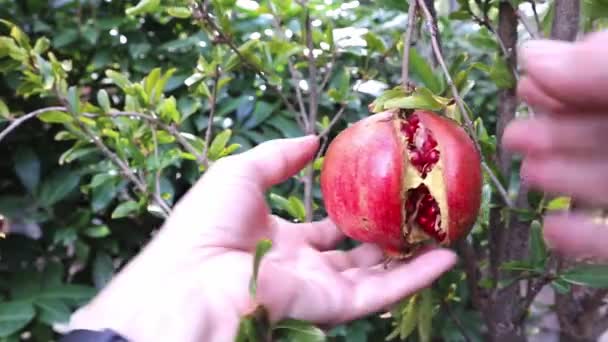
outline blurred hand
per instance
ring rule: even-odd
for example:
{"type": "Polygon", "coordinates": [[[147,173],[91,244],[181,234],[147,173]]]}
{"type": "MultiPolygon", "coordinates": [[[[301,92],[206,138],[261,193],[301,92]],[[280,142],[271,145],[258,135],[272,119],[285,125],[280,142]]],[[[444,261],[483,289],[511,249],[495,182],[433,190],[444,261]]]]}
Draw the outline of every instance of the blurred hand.
{"type": "Polygon", "coordinates": [[[313,223],[294,224],[271,215],[264,198],[265,191],[273,185],[285,181],[311,161],[318,147],[318,137],[269,141],[243,154],[225,158],[216,163],[179,203],[161,231],[146,249],[123,270],[92,303],[74,315],[71,328],[99,329],[111,328],[136,341],[234,341],[239,318],[252,308],[248,290],[255,244],[262,238],[272,239],[274,246],[263,260],[260,270],[256,301],[268,308],[273,322],[288,317],[329,325],[345,322],[378,311],[427,286],[455,264],[456,258],[452,252],[439,249],[428,251],[407,263],[395,263],[387,271],[382,267],[383,253],[373,245],[364,244],[350,251],[335,250],[335,245],[345,237],[328,219],[313,223]]]}
{"type": "MultiPolygon", "coordinates": [[[[590,35],[577,43],[541,40],[527,42],[520,50],[520,61],[525,73],[518,86],[518,95],[533,108],[537,114],[536,118],[514,121],[505,131],[503,141],[505,147],[523,154],[522,177],[526,183],[550,193],[570,195],[576,199],[602,207],[608,206],[608,58],[608,30],[590,35]]],[[[580,214],[553,214],[545,220],[545,237],[549,245],[567,255],[575,257],[587,257],[608,258],[608,250],[604,247],[608,242],[608,226],[592,222],[590,218],[580,214]]]]}

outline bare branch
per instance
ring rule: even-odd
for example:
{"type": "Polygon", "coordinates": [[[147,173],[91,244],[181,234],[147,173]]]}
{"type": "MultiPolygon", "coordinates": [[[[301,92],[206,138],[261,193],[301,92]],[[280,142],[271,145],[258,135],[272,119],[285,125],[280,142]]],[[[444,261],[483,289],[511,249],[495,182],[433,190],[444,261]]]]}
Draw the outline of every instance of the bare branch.
{"type": "Polygon", "coordinates": [[[203,160],[201,165],[207,168],[209,164],[208,151],[212,135],[213,121],[216,107],[217,99],[218,86],[220,75],[219,65],[216,69],[214,77],[214,82],[212,95],[210,99],[210,110],[208,120],[208,125],[206,130],[204,147],[203,152],[203,160]]]}
{"type": "Polygon", "coordinates": [[[483,310],[483,305],[482,298],[478,284],[479,278],[479,270],[476,263],[477,259],[472,246],[468,241],[463,239],[463,240],[458,241],[456,246],[460,255],[462,256],[465,270],[467,278],[466,279],[467,284],[473,304],[477,310],[483,310]]]}
{"type": "Polygon", "coordinates": [[[325,76],[319,87],[320,91],[321,90],[325,89],[331,78],[336,61],[338,52],[334,49],[332,52],[332,56],[330,61],[329,64],[328,69],[325,74],[325,76]]]}
{"type": "Polygon", "coordinates": [[[158,142],[156,130],[156,126],[152,125],[150,125],[150,126],[152,133],[153,140],[154,146],[154,153],[155,161],[156,165],[158,168],[155,173],[155,184],[154,195],[158,198],[162,198],[160,190],[160,184],[161,170],[159,161],[158,148],[158,142]]]}
{"type": "Polygon", "coordinates": [[[319,135],[320,138],[325,137],[328,135],[332,128],[339,120],[345,111],[346,107],[346,103],[344,103],[336,114],[332,119],[329,124],[319,135]]]}
{"type": "Polygon", "coordinates": [[[10,125],[3,130],[0,134],[0,142],[9,134],[18,127],[25,122],[42,114],[52,111],[61,111],[65,112],[67,108],[58,106],[54,106],[52,107],[48,107],[39,109],[19,117],[12,121],[10,125]]]}
{"type": "MultiPolygon", "coordinates": [[[[532,25],[528,20],[527,16],[520,10],[518,9],[516,12],[519,20],[523,25],[532,38],[537,39],[538,39],[542,38],[542,34],[536,29],[532,27],[532,25]]],[[[536,11],[535,14],[536,16],[536,11]]]]}
{"type": "MultiPolygon", "coordinates": [[[[434,53],[443,71],[445,77],[450,87],[455,100],[471,136],[474,143],[482,158],[484,159],[479,143],[475,137],[475,130],[471,119],[465,107],[464,102],[458,90],[453,81],[441,52],[437,38],[437,25],[423,0],[417,0],[418,4],[422,10],[430,27],[431,35],[431,41],[434,53]]],[[[513,203],[509,197],[507,192],[503,185],[499,182],[498,178],[484,161],[482,163],[485,170],[490,176],[495,186],[498,190],[507,206],[513,207],[513,203]]]]}
{"type": "MultiPolygon", "coordinates": [[[[304,130],[308,130],[308,126],[310,125],[306,111],[306,107],[304,101],[301,90],[299,86],[301,79],[295,66],[290,58],[288,58],[288,67],[292,78],[295,84],[294,86],[299,107],[300,111],[300,120],[302,124],[304,130]]],[[[273,18],[273,24],[280,38],[287,41],[287,39],[283,31],[280,26],[279,18],[274,9],[274,5],[271,1],[269,4],[273,18]]]]}
{"type": "Polygon", "coordinates": [[[409,89],[409,55],[412,38],[413,33],[415,29],[415,23],[417,12],[417,1],[409,1],[408,19],[407,26],[404,35],[403,60],[402,58],[402,84],[405,90],[409,89]]]}
{"type": "MultiPolygon", "coordinates": [[[[306,43],[308,51],[308,69],[309,73],[308,77],[309,95],[308,125],[307,134],[311,134],[315,132],[316,128],[316,123],[318,108],[318,98],[317,69],[315,57],[313,52],[314,48],[314,44],[312,34],[312,26],[309,9],[307,11],[305,20],[306,38],[306,43]]],[[[313,182],[314,170],[312,165],[309,165],[305,171],[305,178],[304,201],[306,212],[306,221],[312,221],[313,215],[313,182]]]]}
{"type": "MultiPolygon", "coordinates": [[[[542,27],[540,19],[538,13],[536,5],[535,0],[529,0],[534,15],[534,19],[536,24],[537,29],[540,31],[541,27],[542,27]]],[[[542,36],[542,34],[539,35],[542,36]]]]}

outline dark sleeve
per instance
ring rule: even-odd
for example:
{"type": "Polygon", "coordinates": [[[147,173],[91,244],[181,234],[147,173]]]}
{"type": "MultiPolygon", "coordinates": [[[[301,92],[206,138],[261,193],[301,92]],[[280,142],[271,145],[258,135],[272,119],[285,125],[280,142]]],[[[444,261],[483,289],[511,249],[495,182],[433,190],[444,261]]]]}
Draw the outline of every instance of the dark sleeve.
{"type": "Polygon", "coordinates": [[[82,330],[75,330],[70,332],[62,337],[58,342],[129,342],[129,341],[112,330],[107,329],[102,331],[82,330]]]}

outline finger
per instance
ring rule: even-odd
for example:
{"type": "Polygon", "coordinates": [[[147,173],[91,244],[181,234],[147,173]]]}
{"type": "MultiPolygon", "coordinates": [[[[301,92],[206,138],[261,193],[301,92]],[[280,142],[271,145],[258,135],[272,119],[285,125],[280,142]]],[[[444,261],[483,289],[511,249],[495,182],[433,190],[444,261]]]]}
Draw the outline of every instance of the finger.
{"type": "Polygon", "coordinates": [[[571,154],[592,153],[596,156],[605,153],[605,145],[608,141],[608,116],[604,117],[599,116],[576,117],[541,117],[532,119],[518,120],[511,123],[505,130],[503,137],[504,146],[508,149],[526,154],[554,154],[558,153],[571,154]]]}
{"type": "Polygon", "coordinates": [[[380,248],[375,245],[365,243],[367,244],[362,244],[349,251],[343,251],[337,250],[325,252],[322,255],[329,265],[330,264],[333,269],[340,272],[348,269],[361,267],[362,268],[370,267],[379,263],[384,258],[384,254],[380,248]]]}
{"type": "Polygon", "coordinates": [[[280,234],[283,234],[290,239],[294,239],[302,243],[307,244],[320,251],[325,251],[335,248],[338,243],[346,238],[346,237],[338,227],[328,218],[315,222],[296,224],[281,224],[282,228],[280,234]]]}
{"type": "Polygon", "coordinates": [[[544,236],[548,246],[566,256],[574,258],[589,258],[608,259],[608,250],[606,247],[608,244],[608,226],[595,223],[586,215],[569,213],[571,214],[555,214],[546,217],[544,221],[544,236]]]}
{"type": "Polygon", "coordinates": [[[577,106],[581,108],[598,108],[608,104],[608,99],[604,90],[608,88],[608,64],[605,60],[605,56],[608,55],[608,31],[593,33],[585,39],[575,43],[560,41],[538,40],[532,40],[523,44],[519,52],[520,62],[524,69],[527,77],[532,78],[542,91],[551,97],[557,99],[566,104],[577,106]]]}
{"type": "Polygon", "coordinates": [[[525,103],[537,112],[555,113],[556,114],[566,112],[568,108],[567,104],[562,102],[548,94],[529,76],[523,76],[518,83],[517,88],[517,96],[522,99],[525,103]]]}
{"type": "Polygon", "coordinates": [[[227,177],[234,176],[258,185],[264,190],[273,185],[283,182],[295,174],[303,168],[313,159],[319,144],[318,136],[310,135],[304,137],[292,139],[278,139],[265,142],[246,152],[236,155],[220,159],[215,165],[210,168],[206,177],[209,182],[221,181],[227,177]]]}
{"type": "Polygon", "coordinates": [[[574,197],[594,203],[603,204],[608,204],[608,199],[605,195],[608,191],[608,180],[605,175],[608,174],[608,162],[601,160],[589,158],[588,159],[569,157],[555,156],[550,158],[539,158],[529,157],[524,160],[521,172],[523,180],[529,185],[539,188],[547,192],[570,195],[574,197]]]}
{"type": "MultiPolygon", "coordinates": [[[[345,308],[344,320],[350,320],[370,314],[397,302],[405,297],[431,285],[436,279],[455,265],[457,259],[455,253],[444,249],[436,249],[420,255],[409,262],[399,265],[393,269],[387,270],[380,268],[353,270],[351,279],[353,286],[352,299],[349,303],[349,307],[345,308]]],[[[349,270],[344,274],[348,276],[349,270]]]]}

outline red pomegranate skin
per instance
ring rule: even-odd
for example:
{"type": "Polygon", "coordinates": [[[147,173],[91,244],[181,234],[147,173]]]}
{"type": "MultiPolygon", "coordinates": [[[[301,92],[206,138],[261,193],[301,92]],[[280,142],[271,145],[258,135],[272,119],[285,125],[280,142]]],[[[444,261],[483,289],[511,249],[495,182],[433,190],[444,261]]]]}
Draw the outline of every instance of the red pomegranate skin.
{"type": "Polygon", "coordinates": [[[339,134],[332,142],[325,156],[323,170],[321,174],[321,189],[327,205],[328,214],[346,235],[358,241],[378,243],[382,248],[396,252],[401,248],[402,240],[401,226],[403,221],[402,204],[401,200],[403,153],[397,153],[401,148],[391,119],[393,114],[386,112],[367,117],[355,123],[339,134]]]}
{"type": "Polygon", "coordinates": [[[447,187],[447,197],[449,212],[449,221],[448,236],[450,241],[454,241],[467,234],[477,219],[481,201],[481,189],[483,185],[480,156],[471,139],[462,127],[456,124],[451,119],[426,111],[416,111],[422,123],[432,131],[442,150],[441,158],[443,162],[444,179],[447,187]]]}
{"type": "MultiPolygon", "coordinates": [[[[395,124],[396,116],[394,111],[386,111],[362,119],[340,133],[331,143],[325,156],[321,179],[321,188],[328,215],[346,235],[358,241],[378,244],[389,255],[399,254],[409,248],[404,237],[404,230],[412,229],[404,226],[403,207],[405,202],[404,167],[410,167],[405,145],[395,124]]],[[[462,127],[452,120],[429,111],[418,110],[413,113],[419,117],[421,124],[430,130],[439,147],[443,182],[441,191],[447,199],[448,214],[441,212],[442,228],[447,231],[447,238],[438,243],[445,245],[468,234],[477,218],[480,205],[482,181],[480,157],[472,141],[462,127]]]]}

